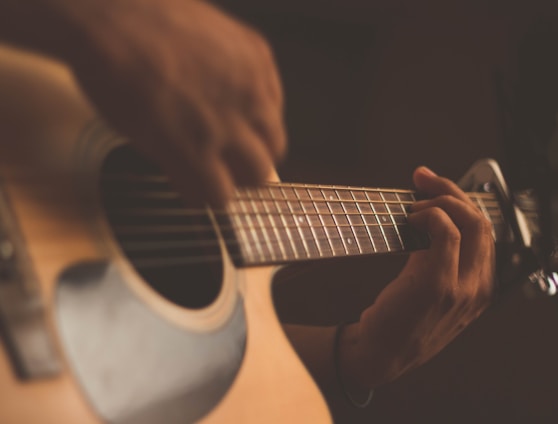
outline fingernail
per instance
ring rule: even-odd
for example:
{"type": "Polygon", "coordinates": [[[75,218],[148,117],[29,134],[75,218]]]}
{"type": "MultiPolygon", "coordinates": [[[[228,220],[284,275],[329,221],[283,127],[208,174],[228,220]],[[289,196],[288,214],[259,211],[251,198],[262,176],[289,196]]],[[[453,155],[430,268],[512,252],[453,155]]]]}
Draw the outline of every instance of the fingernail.
{"type": "Polygon", "coordinates": [[[427,175],[432,176],[436,176],[438,175],[429,168],[425,166],[421,166],[421,172],[422,172],[427,175]]]}

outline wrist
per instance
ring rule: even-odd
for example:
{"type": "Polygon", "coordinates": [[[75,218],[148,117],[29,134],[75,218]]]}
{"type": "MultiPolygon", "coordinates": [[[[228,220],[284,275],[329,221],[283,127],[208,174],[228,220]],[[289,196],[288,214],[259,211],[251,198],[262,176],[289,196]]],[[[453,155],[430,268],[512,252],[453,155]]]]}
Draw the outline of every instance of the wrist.
{"type": "Polygon", "coordinates": [[[346,400],[352,405],[359,408],[364,408],[370,404],[373,394],[373,390],[368,383],[365,377],[366,360],[363,356],[360,346],[360,327],[358,323],[347,324],[345,323],[339,325],[336,330],[333,347],[334,351],[333,355],[333,359],[338,386],[346,400]]]}

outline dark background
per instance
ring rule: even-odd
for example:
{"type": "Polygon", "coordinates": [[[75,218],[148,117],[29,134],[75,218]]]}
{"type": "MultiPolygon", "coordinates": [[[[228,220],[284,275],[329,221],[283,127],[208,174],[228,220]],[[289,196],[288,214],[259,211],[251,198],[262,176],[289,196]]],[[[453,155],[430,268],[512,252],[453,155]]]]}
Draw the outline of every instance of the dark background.
{"type": "MultiPolygon", "coordinates": [[[[260,30],[270,40],[283,78],[290,152],[279,169],[283,181],[411,188],[411,173],[416,166],[426,164],[440,174],[457,180],[477,158],[488,157],[498,159],[514,188],[529,185],[529,167],[518,162],[517,151],[550,141],[556,125],[558,70],[557,1],[483,0],[460,1],[302,0],[265,1],[247,0],[219,0],[220,5],[260,30]]],[[[337,423],[535,423],[558,422],[558,305],[555,299],[527,297],[521,287],[516,287],[430,363],[377,391],[372,405],[364,411],[355,411],[342,404],[331,404],[337,423]]],[[[299,323],[330,324],[357,318],[406,260],[402,255],[326,262],[287,270],[276,282],[276,302],[282,320],[299,323]]]]}

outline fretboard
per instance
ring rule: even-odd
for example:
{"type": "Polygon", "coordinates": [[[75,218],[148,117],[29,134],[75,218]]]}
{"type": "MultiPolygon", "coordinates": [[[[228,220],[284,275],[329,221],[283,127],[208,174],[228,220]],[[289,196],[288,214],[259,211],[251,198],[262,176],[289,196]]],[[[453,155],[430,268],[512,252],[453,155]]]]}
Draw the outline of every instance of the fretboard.
{"type": "MultiPolygon", "coordinates": [[[[408,190],[383,189],[276,183],[253,189],[239,189],[234,200],[229,204],[226,214],[219,219],[229,249],[238,264],[246,266],[268,264],[275,264],[312,259],[411,251],[429,247],[428,236],[418,232],[407,223],[408,208],[415,200],[415,193],[408,190]]],[[[491,193],[469,193],[470,197],[492,223],[496,241],[505,231],[505,224],[496,196],[491,193]]]]}

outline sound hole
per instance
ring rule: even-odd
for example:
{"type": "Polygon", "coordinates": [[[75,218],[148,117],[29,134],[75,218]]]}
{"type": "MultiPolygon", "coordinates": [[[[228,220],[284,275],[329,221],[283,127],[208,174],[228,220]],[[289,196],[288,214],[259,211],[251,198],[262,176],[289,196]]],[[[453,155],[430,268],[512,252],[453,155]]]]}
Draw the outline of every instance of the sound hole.
{"type": "Polygon", "coordinates": [[[107,218],[115,238],[124,254],[147,284],[165,298],[182,307],[197,309],[207,306],[215,300],[221,289],[223,273],[220,249],[216,232],[206,210],[189,208],[184,200],[173,188],[159,168],[127,145],[113,150],[107,157],[101,170],[100,192],[107,218]]]}

